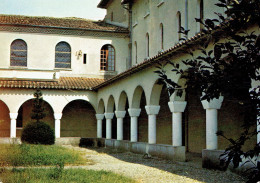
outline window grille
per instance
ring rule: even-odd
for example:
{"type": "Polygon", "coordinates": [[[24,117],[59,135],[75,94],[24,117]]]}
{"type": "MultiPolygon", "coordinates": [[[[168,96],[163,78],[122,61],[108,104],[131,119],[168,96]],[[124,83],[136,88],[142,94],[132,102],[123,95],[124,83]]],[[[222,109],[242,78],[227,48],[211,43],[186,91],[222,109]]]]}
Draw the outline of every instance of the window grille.
{"type": "Polygon", "coordinates": [[[57,44],[55,50],[55,68],[71,68],[71,49],[69,44],[65,42],[61,42],[57,44]]]}
{"type": "Polygon", "coordinates": [[[11,49],[10,62],[10,66],[16,66],[27,67],[27,44],[22,40],[18,40],[20,39],[13,41],[11,45],[11,49]]]}
{"type": "Polygon", "coordinates": [[[113,46],[111,45],[105,45],[101,48],[100,57],[100,70],[110,71],[114,71],[115,69],[115,51],[113,46]]]}

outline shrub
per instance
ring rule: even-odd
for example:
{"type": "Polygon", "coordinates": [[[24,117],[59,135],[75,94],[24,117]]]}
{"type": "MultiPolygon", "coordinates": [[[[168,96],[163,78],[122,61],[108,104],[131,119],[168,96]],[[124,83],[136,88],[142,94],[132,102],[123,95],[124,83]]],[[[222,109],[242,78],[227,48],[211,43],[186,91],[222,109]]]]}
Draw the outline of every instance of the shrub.
{"type": "Polygon", "coordinates": [[[50,145],[54,144],[55,140],[55,136],[54,131],[49,125],[43,122],[32,122],[30,123],[29,123],[24,127],[21,138],[22,142],[25,142],[31,144],[41,144],[50,145]]]}

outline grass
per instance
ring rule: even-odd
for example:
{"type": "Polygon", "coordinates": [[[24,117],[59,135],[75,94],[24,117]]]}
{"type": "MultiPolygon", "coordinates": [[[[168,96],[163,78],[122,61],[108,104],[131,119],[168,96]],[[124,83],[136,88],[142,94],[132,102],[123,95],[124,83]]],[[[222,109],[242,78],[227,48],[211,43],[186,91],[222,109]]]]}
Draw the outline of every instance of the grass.
{"type": "Polygon", "coordinates": [[[30,168],[26,168],[28,169],[23,169],[3,170],[2,172],[2,176],[0,172],[0,175],[4,183],[36,183],[34,182],[41,183],[50,183],[48,182],[57,183],[116,183],[134,183],[135,181],[129,178],[109,172],[105,171],[99,171],[79,169],[70,169],[58,170],[61,168],[46,168],[48,169],[36,168],[32,169],[30,168]]]}
{"type": "Polygon", "coordinates": [[[76,165],[90,163],[90,161],[85,158],[78,152],[74,150],[65,148],[60,146],[50,145],[31,145],[27,144],[15,145],[13,144],[9,145],[5,145],[1,144],[0,147],[0,167],[7,166],[31,166],[52,165],[56,165],[63,164],[67,165],[71,164],[76,165]]]}

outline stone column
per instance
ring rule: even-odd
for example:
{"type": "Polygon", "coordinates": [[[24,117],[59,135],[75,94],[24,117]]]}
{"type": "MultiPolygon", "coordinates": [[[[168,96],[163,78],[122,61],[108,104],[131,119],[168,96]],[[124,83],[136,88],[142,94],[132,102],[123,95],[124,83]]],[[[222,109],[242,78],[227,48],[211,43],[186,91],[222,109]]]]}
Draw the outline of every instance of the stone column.
{"type": "Polygon", "coordinates": [[[62,117],[62,113],[54,113],[55,123],[55,136],[56,138],[60,138],[60,121],[62,117]]]}
{"type": "Polygon", "coordinates": [[[205,100],[202,101],[203,108],[206,110],[206,149],[211,150],[216,150],[218,147],[218,139],[216,133],[218,129],[218,127],[217,110],[220,109],[223,101],[223,97],[221,96],[220,95],[219,99],[214,99],[209,102],[205,100]]]}
{"type": "Polygon", "coordinates": [[[174,101],[172,102],[168,102],[168,105],[172,113],[172,145],[175,146],[182,146],[182,114],[184,111],[186,107],[187,103],[186,101],[174,101]]]}
{"type": "Polygon", "coordinates": [[[117,140],[123,140],[123,118],[125,117],[126,111],[115,111],[115,114],[117,118],[117,140]]]}
{"type": "Polygon", "coordinates": [[[19,113],[9,113],[11,121],[10,122],[10,137],[12,138],[16,138],[16,121],[18,114],[19,113]]]}
{"type": "Polygon", "coordinates": [[[111,139],[112,137],[112,121],[114,114],[115,113],[105,113],[104,116],[105,114],[106,122],[106,139],[111,139]]]}
{"type": "Polygon", "coordinates": [[[97,124],[97,138],[102,138],[102,121],[104,117],[104,114],[96,114],[97,124]]]}
{"type": "Polygon", "coordinates": [[[156,116],[159,112],[160,108],[160,106],[157,106],[152,105],[148,106],[145,106],[146,111],[148,115],[148,143],[151,144],[156,144],[156,116]]]}
{"type": "Polygon", "coordinates": [[[130,132],[130,141],[133,142],[137,142],[138,140],[138,118],[140,114],[141,110],[142,109],[131,108],[133,109],[128,109],[129,114],[131,118],[131,120],[130,125],[131,123],[130,132]]]}

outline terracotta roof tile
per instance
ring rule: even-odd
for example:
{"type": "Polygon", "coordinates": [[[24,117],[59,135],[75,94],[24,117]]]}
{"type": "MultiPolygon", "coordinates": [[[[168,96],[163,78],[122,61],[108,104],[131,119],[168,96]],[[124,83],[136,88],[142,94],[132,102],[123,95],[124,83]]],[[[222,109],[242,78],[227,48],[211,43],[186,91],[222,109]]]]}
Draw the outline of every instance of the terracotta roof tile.
{"type": "Polygon", "coordinates": [[[125,28],[113,25],[106,23],[103,21],[96,21],[80,18],[71,17],[69,18],[64,18],[44,17],[29,16],[13,15],[1,15],[0,13],[0,25],[14,25],[33,26],[48,27],[63,28],[82,29],[91,30],[102,31],[123,32],[127,32],[129,31],[125,28]]]}
{"type": "Polygon", "coordinates": [[[60,79],[55,81],[44,81],[24,80],[20,80],[14,79],[10,80],[6,79],[0,79],[0,88],[24,88],[33,89],[38,87],[41,89],[67,89],[86,90],[92,90],[93,87],[105,81],[104,79],[91,78],[75,77],[60,77],[60,79]]]}

